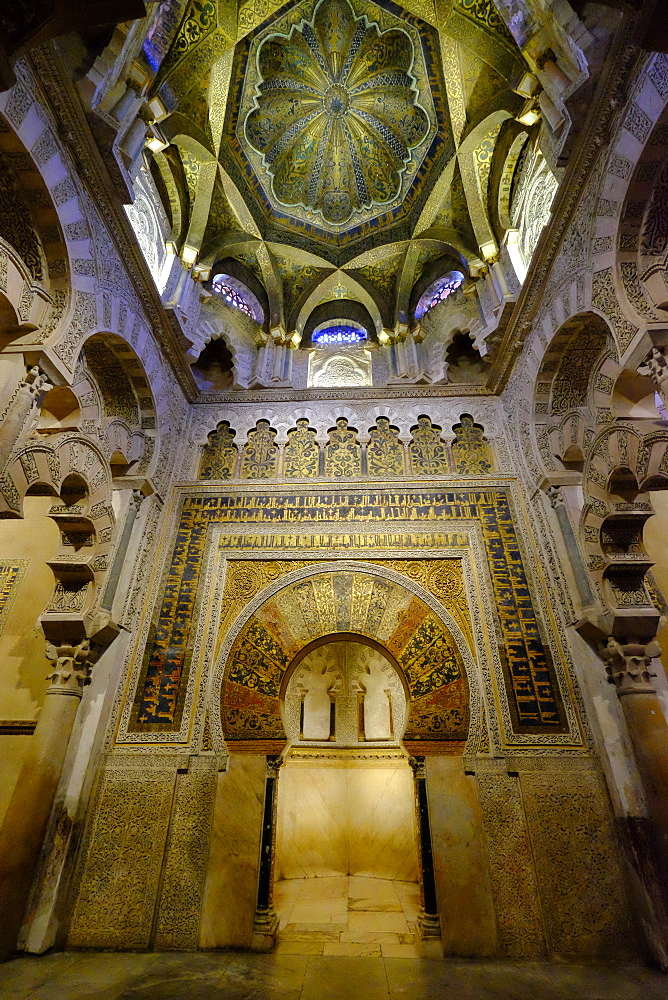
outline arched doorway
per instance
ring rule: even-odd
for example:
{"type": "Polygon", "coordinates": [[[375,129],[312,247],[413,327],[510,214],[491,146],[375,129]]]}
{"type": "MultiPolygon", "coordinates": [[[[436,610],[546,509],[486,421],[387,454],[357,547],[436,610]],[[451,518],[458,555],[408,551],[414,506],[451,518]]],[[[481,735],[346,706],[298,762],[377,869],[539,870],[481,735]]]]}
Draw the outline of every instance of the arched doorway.
{"type": "Polygon", "coordinates": [[[323,954],[405,954],[415,943],[420,900],[416,820],[413,781],[408,757],[401,744],[410,706],[402,672],[387,650],[361,636],[328,636],[306,647],[287,671],[282,693],[282,715],[289,743],[278,786],[274,902],[279,921],[279,940],[323,947],[323,954]]]}
{"type": "MultiPolygon", "coordinates": [[[[279,577],[249,601],[221,644],[212,687],[220,692],[220,716],[212,721],[224,740],[230,758],[217,793],[214,843],[209,859],[201,938],[205,947],[239,946],[268,951],[275,945],[277,924],[273,891],[274,875],[297,874],[277,858],[278,839],[286,840],[285,808],[292,798],[296,822],[304,788],[291,795],[289,774],[294,765],[294,785],[307,787],[313,765],[349,771],[337,787],[345,787],[345,830],[349,829],[351,812],[371,816],[370,828],[361,830],[365,842],[405,837],[407,854],[420,853],[419,870],[429,869],[431,899],[424,893],[425,917],[420,913],[420,934],[439,934],[430,842],[427,846],[423,834],[429,827],[424,758],[461,756],[470,741],[477,746],[483,723],[477,668],[466,639],[448,611],[415,581],[390,569],[359,561],[310,564],[279,577]],[[370,670],[355,668],[332,711],[332,685],[323,675],[323,647],[349,643],[358,647],[348,653],[357,662],[361,656],[370,670]],[[402,793],[379,796],[371,787],[385,780],[377,772],[383,771],[402,793]],[[226,899],[236,900],[234,921],[221,916],[226,899]],[[397,801],[401,822],[387,809],[387,801],[397,801]],[[353,791],[366,781],[364,793],[353,791]],[[415,802],[421,802],[417,824],[415,802]],[[313,669],[319,662],[320,680],[313,669]]],[[[389,930],[390,917],[376,933],[396,935],[385,946],[409,949],[415,914],[415,865],[379,868],[384,851],[381,847],[365,865],[347,856],[331,878],[380,878],[385,882],[409,882],[412,907],[394,897],[394,911],[381,899],[373,912],[401,912],[408,928],[389,930]]],[[[315,830],[320,853],[308,890],[321,891],[315,883],[326,876],[326,846],[332,842],[315,830]]],[[[333,946],[355,943],[339,939],[310,944],[334,954],[333,946]]],[[[378,955],[381,942],[362,942],[378,955]]]]}

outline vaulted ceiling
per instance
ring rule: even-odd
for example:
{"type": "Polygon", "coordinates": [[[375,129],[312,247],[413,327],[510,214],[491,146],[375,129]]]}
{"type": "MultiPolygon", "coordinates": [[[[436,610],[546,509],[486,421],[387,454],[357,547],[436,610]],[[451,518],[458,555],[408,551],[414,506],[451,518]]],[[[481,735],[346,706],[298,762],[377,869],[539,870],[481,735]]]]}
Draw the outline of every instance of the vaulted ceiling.
{"type": "Polygon", "coordinates": [[[414,283],[441,258],[474,276],[497,253],[503,234],[498,205],[523,149],[532,139],[531,129],[516,121],[525,101],[516,91],[528,68],[490,0],[407,0],[402,6],[389,0],[307,0],[275,7],[273,0],[247,0],[234,18],[224,0],[191,0],[163,55],[152,92],[165,110],[156,127],[167,148],[156,152],[151,172],[170,216],[175,244],[191,247],[204,271],[221,259],[234,258],[255,274],[268,293],[271,324],[293,330],[305,309],[338,297],[373,303],[388,324],[404,321],[414,283]]]}

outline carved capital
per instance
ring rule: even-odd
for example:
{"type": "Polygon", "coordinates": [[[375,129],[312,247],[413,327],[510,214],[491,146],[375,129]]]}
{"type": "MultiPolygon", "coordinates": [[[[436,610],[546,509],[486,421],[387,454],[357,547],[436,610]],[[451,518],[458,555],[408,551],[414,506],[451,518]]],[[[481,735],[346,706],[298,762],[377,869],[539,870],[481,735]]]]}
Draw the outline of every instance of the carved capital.
{"type": "Polygon", "coordinates": [[[659,348],[654,346],[649,353],[638,367],[639,374],[643,375],[647,375],[651,377],[660,391],[662,385],[668,378],[668,359],[663,348],[659,348]]]}
{"type": "Polygon", "coordinates": [[[271,778],[278,779],[280,770],[283,763],[283,758],[279,755],[267,755],[266,760],[266,777],[271,778]]]}
{"type": "Polygon", "coordinates": [[[129,509],[134,511],[138,513],[145,496],[141,489],[133,489],[129,504],[129,509]]]}
{"type": "Polygon", "coordinates": [[[560,488],[556,486],[549,486],[546,491],[546,494],[553,509],[556,509],[564,506],[565,502],[563,494],[560,488]]]}
{"type": "Polygon", "coordinates": [[[409,759],[409,764],[416,780],[426,780],[426,774],[425,757],[423,756],[412,757],[412,755],[409,759]]]}
{"type": "Polygon", "coordinates": [[[54,645],[48,641],[46,645],[46,657],[53,664],[51,672],[46,678],[52,682],[46,692],[82,697],[83,687],[90,682],[90,674],[98,655],[91,647],[90,639],[85,639],[75,645],[65,644],[54,645]]]}
{"type": "Polygon", "coordinates": [[[651,679],[656,676],[649,668],[651,659],[661,655],[661,648],[655,640],[648,643],[621,643],[609,636],[607,640],[600,648],[601,655],[606,664],[606,672],[608,676],[608,682],[615,685],[618,696],[642,693],[656,693],[651,679]]]}
{"type": "Polygon", "coordinates": [[[34,399],[35,403],[39,403],[42,396],[46,394],[52,387],[48,380],[48,377],[42,372],[38,366],[33,366],[27,373],[23,381],[22,385],[34,399]]]}

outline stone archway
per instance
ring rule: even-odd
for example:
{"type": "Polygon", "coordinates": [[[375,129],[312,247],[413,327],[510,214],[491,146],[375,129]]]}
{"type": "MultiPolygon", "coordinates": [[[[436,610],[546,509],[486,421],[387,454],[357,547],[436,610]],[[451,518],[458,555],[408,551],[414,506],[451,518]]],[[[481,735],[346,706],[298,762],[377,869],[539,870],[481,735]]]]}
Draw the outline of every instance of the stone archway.
{"type": "MultiPolygon", "coordinates": [[[[341,638],[381,652],[400,677],[406,696],[404,738],[384,741],[373,766],[404,771],[396,780],[404,785],[403,830],[410,824],[413,850],[418,849],[418,871],[431,875],[420,880],[421,900],[420,933],[439,935],[430,841],[422,836],[429,828],[424,766],[424,756],[463,756],[469,735],[474,743],[484,722],[476,666],[463,632],[442,605],[414,581],[389,569],[360,561],[342,561],[316,563],[285,574],[254,596],[227,635],[217,659],[212,690],[220,693],[220,712],[211,725],[225,741],[230,756],[228,770],[219,783],[212,852],[210,856],[205,897],[202,939],[205,947],[242,946],[264,951],[274,946],[278,924],[272,901],[279,775],[289,742],[281,711],[281,698],[294,668],[319,646],[341,638]],[[221,917],[220,901],[229,896],[237,901],[234,920],[221,917]],[[413,822],[414,796],[420,801],[420,821],[413,822]],[[234,845],[232,856],[224,845],[234,845]]],[[[342,747],[343,754],[367,764],[364,740],[355,747],[342,747]]]]}
{"type": "Polygon", "coordinates": [[[220,726],[228,749],[238,752],[281,753],[288,742],[281,717],[280,700],[282,682],[292,661],[315,640],[341,633],[354,634],[375,641],[395,659],[406,680],[411,705],[403,741],[410,754],[462,754],[470,731],[480,723],[481,709],[474,663],[465,639],[446,611],[423,588],[398,574],[364,563],[321,563],[293,573],[262,591],[252,600],[225,640],[217,665],[221,696],[220,726]]]}

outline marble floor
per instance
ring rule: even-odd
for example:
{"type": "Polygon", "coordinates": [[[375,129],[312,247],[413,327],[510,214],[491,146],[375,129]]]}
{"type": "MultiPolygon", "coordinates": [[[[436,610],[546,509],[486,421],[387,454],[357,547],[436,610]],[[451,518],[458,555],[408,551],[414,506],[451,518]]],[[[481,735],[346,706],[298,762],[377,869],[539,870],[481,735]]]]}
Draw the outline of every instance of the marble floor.
{"type": "Polygon", "coordinates": [[[0,997],[4,1000],[667,1000],[668,977],[638,966],[610,967],[556,964],[420,959],[411,960],[377,957],[335,957],[319,955],[224,953],[82,953],[69,952],[15,959],[0,966],[0,997]]]}
{"type": "Polygon", "coordinates": [[[438,956],[440,943],[434,941],[424,944],[416,939],[416,925],[419,903],[419,889],[416,883],[355,876],[333,876],[317,878],[292,879],[277,882],[274,887],[274,903],[280,922],[277,954],[290,954],[359,957],[411,958],[438,956]]]}

